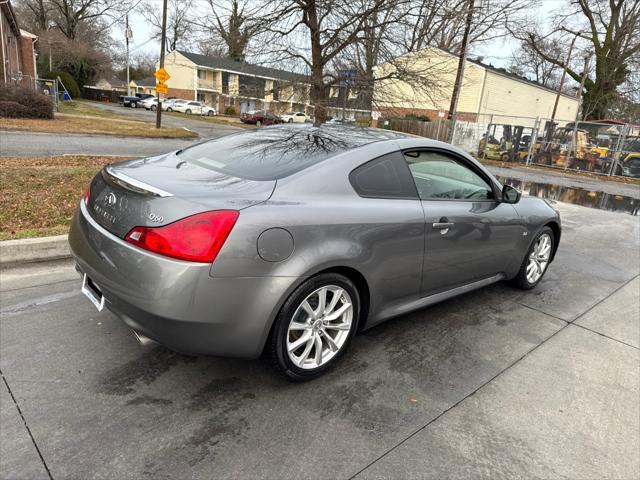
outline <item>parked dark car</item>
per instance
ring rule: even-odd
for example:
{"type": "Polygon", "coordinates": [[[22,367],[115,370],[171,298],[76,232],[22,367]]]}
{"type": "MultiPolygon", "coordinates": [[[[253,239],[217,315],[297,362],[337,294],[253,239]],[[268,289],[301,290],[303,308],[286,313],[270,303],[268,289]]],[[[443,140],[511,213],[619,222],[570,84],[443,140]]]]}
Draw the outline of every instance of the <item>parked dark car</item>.
{"type": "Polygon", "coordinates": [[[240,119],[243,123],[250,124],[255,124],[256,126],[269,125],[279,124],[286,123],[281,118],[270,112],[260,111],[249,111],[241,115],[240,119]]]}
{"type": "Polygon", "coordinates": [[[154,97],[154,95],[148,94],[138,94],[134,96],[119,96],[119,102],[125,107],[138,108],[140,102],[145,99],[154,97]]]}

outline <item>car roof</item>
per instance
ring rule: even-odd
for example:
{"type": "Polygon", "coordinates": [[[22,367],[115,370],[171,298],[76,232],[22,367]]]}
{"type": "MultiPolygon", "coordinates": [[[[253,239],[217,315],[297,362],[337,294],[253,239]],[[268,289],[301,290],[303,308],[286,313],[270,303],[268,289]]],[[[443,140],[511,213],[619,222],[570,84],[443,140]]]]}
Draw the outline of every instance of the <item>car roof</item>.
{"type": "Polygon", "coordinates": [[[287,124],[254,130],[248,130],[209,141],[183,150],[181,156],[186,160],[236,177],[257,180],[273,180],[285,177],[319,163],[327,159],[372,143],[393,141],[408,137],[403,134],[386,130],[338,125],[287,124]]]}

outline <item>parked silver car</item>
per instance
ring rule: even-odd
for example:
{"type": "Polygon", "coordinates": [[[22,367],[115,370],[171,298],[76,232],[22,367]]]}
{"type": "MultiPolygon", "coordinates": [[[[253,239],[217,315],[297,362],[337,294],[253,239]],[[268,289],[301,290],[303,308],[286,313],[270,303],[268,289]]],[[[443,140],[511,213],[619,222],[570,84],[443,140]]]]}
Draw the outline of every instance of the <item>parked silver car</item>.
{"type": "Polygon", "coordinates": [[[503,186],[472,157],[448,144],[379,130],[339,126],[286,125],[247,131],[201,143],[173,153],[106,166],[93,180],[73,220],[69,241],[83,279],[83,291],[99,309],[108,307],[142,338],[156,341],[180,352],[254,358],[266,350],[278,368],[292,379],[309,379],[325,371],[343,355],[355,333],[396,316],[502,280],[511,280],[522,289],[532,288],[541,280],[557,249],[561,230],[559,215],[545,200],[521,196],[513,187],[503,186]]]}

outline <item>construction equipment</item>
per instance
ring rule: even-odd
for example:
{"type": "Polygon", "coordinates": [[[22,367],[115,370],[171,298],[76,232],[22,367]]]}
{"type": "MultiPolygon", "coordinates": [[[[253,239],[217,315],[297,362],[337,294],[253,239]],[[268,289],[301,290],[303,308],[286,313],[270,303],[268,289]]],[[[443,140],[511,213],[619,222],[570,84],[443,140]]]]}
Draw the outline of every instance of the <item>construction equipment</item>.
{"type": "MultiPolygon", "coordinates": [[[[555,129],[548,141],[543,141],[536,144],[536,152],[533,158],[533,163],[560,167],[591,171],[600,171],[602,168],[602,162],[600,159],[600,152],[593,147],[589,142],[587,131],[583,129],[578,129],[566,127],[560,127],[555,129]]],[[[546,134],[543,138],[547,138],[546,134]]]]}
{"type": "Polygon", "coordinates": [[[529,144],[532,135],[523,135],[526,127],[503,124],[490,124],[485,134],[479,143],[478,152],[478,157],[506,162],[513,161],[522,161],[528,156],[529,144]],[[496,133],[501,126],[502,134],[500,140],[496,140],[496,133]]]}

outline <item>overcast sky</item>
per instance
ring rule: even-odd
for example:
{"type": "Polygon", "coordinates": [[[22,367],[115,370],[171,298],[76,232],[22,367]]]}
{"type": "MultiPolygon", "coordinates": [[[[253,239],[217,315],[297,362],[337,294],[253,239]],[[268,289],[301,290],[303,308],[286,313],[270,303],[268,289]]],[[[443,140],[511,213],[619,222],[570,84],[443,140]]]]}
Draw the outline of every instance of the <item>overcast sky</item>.
{"type": "MultiPolygon", "coordinates": [[[[484,61],[498,67],[506,67],[510,64],[512,54],[518,45],[513,39],[507,37],[495,40],[484,45],[472,45],[470,55],[484,57],[484,61]]],[[[131,53],[143,52],[149,55],[159,55],[159,41],[151,39],[153,32],[151,27],[142,15],[133,10],[129,17],[130,25],[133,31],[133,41],[130,45],[131,53]]],[[[548,23],[550,14],[567,3],[566,0],[537,0],[538,6],[531,6],[531,14],[535,16],[538,23],[544,24],[548,23]]],[[[194,0],[195,8],[202,8],[207,5],[206,0],[194,0]]],[[[162,9],[162,0],[151,0],[158,5],[158,9],[162,9]]],[[[121,33],[117,31],[113,35],[120,35],[124,38],[124,28],[121,33]]]]}

